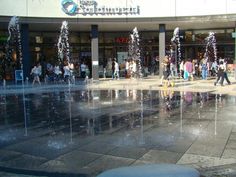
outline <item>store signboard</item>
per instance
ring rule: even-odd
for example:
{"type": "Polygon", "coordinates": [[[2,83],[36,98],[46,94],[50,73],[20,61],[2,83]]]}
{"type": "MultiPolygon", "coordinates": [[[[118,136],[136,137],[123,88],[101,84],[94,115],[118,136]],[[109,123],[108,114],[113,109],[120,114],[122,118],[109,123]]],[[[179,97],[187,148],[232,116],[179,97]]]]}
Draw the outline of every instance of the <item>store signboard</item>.
{"type": "Polygon", "coordinates": [[[115,39],[116,43],[122,44],[120,43],[127,44],[129,42],[129,38],[127,37],[118,37],[115,39]]]}
{"type": "Polygon", "coordinates": [[[15,82],[20,81],[24,80],[23,79],[23,70],[15,70],[15,82]]]}
{"type": "MultiPolygon", "coordinates": [[[[155,22],[155,18],[168,17],[166,18],[175,17],[183,17],[189,19],[186,21],[195,21],[195,16],[202,16],[201,19],[211,19],[211,17],[202,17],[208,15],[213,15],[212,19],[218,19],[224,21],[227,16],[225,15],[230,15],[228,19],[232,19],[228,21],[234,21],[232,17],[236,12],[236,0],[174,0],[146,0],[148,1],[140,0],[19,0],[14,2],[7,0],[1,0],[0,12],[0,16],[12,16],[12,14],[21,17],[35,17],[34,21],[37,22],[37,17],[39,18],[43,17],[51,19],[52,18],[84,18],[82,19],[89,18],[121,18],[147,18],[139,21],[147,20],[147,22],[155,22]],[[217,15],[221,15],[222,13],[223,17],[217,15]]],[[[38,20],[42,23],[41,19],[38,20]]],[[[46,19],[45,22],[49,22],[46,19]]],[[[164,19],[160,19],[161,21],[164,19]]]]}
{"type": "Polygon", "coordinates": [[[79,0],[77,4],[74,0],[62,0],[61,3],[61,7],[64,13],[65,13],[68,15],[74,16],[78,14],[87,15],[139,15],[140,13],[140,6],[116,6],[100,4],[95,0],[79,0]]]}

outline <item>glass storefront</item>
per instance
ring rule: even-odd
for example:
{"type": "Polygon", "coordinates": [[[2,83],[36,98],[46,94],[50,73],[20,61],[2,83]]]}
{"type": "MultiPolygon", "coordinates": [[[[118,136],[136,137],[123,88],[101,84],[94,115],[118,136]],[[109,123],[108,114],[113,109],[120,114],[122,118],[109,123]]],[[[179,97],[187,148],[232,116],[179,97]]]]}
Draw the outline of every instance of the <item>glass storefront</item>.
{"type": "MultiPolygon", "coordinates": [[[[234,40],[232,37],[232,33],[234,29],[210,29],[206,30],[188,30],[180,32],[181,42],[181,52],[184,59],[190,58],[195,59],[200,59],[203,57],[205,50],[205,39],[210,31],[215,32],[217,43],[217,51],[218,57],[224,58],[228,58],[230,62],[233,62],[234,56],[234,40]]],[[[103,70],[110,58],[118,58],[120,64],[123,63],[128,51],[128,45],[130,32],[99,32],[99,60],[100,70],[103,70]]],[[[57,43],[59,32],[48,32],[30,32],[30,43],[31,61],[32,67],[36,62],[49,63],[53,65],[57,63],[57,43]]],[[[71,60],[75,65],[79,65],[81,62],[85,62],[91,71],[91,41],[90,32],[70,32],[69,37],[71,60]]],[[[150,70],[150,67],[154,65],[158,66],[157,60],[159,53],[159,31],[139,31],[140,39],[141,56],[143,61],[143,66],[150,70]]],[[[8,35],[7,31],[0,31],[0,59],[2,62],[4,57],[6,40],[8,35]]],[[[166,51],[170,50],[170,42],[173,35],[173,31],[166,31],[166,51]]],[[[158,68],[157,66],[155,73],[158,73],[158,68]]],[[[3,69],[0,69],[0,75],[3,69]]]]}

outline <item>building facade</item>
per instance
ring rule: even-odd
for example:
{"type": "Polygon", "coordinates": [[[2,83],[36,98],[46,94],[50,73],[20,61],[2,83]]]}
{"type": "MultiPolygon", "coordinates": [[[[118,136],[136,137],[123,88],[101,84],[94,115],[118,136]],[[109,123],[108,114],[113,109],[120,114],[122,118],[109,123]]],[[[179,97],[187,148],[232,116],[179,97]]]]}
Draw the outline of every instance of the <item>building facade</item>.
{"type": "MultiPolygon", "coordinates": [[[[217,43],[217,57],[228,58],[232,63],[235,58],[235,38],[234,38],[236,15],[236,0],[223,0],[219,1],[211,0],[149,0],[145,1],[139,0],[37,0],[23,0],[19,1],[7,0],[2,0],[0,10],[0,60],[3,61],[4,53],[6,53],[5,45],[8,38],[8,24],[12,16],[18,16],[20,25],[23,48],[22,52],[24,69],[24,76],[29,76],[31,67],[37,62],[54,64],[58,61],[57,54],[57,46],[58,38],[62,21],[68,21],[69,31],[70,57],[74,64],[79,65],[83,60],[88,65],[91,72],[90,76],[96,79],[111,58],[117,58],[121,65],[127,57],[128,49],[129,36],[134,27],[137,27],[140,35],[140,42],[141,56],[144,66],[148,68],[153,67],[153,63],[157,61],[154,73],[161,73],[159,65],[162,59],[170,50],[171,40],[173,36],[173,32],[176,27],[180,28],[181,51],[183,59],[191,58],[196,59],[202,58],[205,51],[205,40],[209,32],[215,32],[217,43]]],[[[10,74],[14,69],[8,69],[8,78],[12,80],[14,76],[10,74]]],[[[17,62],[17,57],[13,58],[13,62],[17,62]]]]}

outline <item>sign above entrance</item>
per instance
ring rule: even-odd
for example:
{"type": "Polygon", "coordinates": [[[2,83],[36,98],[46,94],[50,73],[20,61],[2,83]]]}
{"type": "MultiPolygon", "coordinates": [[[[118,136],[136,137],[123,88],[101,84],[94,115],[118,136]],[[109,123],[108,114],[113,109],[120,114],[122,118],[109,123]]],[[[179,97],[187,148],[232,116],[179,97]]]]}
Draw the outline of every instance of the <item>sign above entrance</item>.
{"type": "Polygon", "coordinates": [[[140,13],[140,6],[125,6],[123,7],[119,6],[115,7],[103,5],[99,5],[97,1],[95,0],[78,0],[78,3],[75,3],[74,0],[61,0],[61,5],[62,9],[64,12],[65,13],[72,16],[79,14],[86,15],[139,15],[140,13]]]}

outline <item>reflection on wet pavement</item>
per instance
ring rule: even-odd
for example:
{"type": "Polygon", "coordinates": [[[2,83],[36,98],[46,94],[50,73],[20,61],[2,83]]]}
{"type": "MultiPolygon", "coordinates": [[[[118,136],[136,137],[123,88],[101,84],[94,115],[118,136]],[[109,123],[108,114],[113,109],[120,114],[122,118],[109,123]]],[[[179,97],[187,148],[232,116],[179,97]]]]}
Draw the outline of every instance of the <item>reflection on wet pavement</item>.
{"type": "MultiPolygon", "coordinates": [[[[210,171],[216,171],[215,167],[226,165],[236,164],[236,123],[234,110],[236,103],[236,97],[224,95],[216,95],[205,92],[200,93],[188,92],[175,92],[171,90],[156,91],[152,90],[82,90],[78,91],[67,89],[50,92],[20,94],[0,94],[0,154],[0,166],[5,167],[54,172],[85,174],[93,176],[107,169],[132,165],[154,163],[175,163],[193,166],[201,171],[203,175],[209,175],[210,171]]],[[[234,173],[235,169],[229,173],[234,173]]]]}

